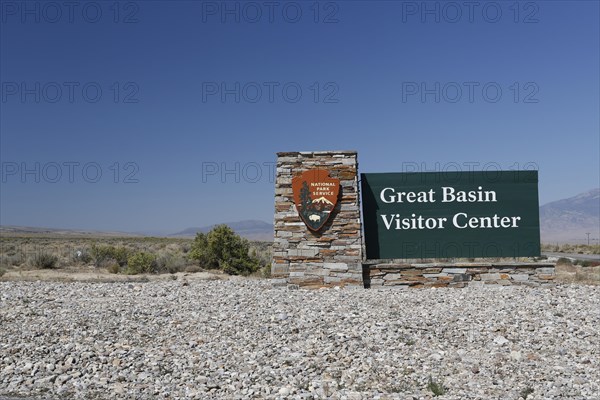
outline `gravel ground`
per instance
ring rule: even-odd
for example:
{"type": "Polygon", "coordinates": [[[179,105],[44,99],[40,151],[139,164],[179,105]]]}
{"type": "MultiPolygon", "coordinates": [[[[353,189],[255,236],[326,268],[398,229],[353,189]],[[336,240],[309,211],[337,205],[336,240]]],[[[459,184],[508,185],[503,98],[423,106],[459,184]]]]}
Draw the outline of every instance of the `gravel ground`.
{"type": "Polygon", "coordinates": [[[456,289],[390,290],[339,289],[301,290],[274,287],[266,280],[233,279],[217,281],[163,281],[143,283],[102,283],[0,282],[0,396],[58,399],[105,399],[109,398],[162,399],[263,399],[426,399],[434,397],[434,391],[444,392],[438,399],[600,399],[599,286],[567,285],[539,288],[517,287],[491,287],[456,289]]]}

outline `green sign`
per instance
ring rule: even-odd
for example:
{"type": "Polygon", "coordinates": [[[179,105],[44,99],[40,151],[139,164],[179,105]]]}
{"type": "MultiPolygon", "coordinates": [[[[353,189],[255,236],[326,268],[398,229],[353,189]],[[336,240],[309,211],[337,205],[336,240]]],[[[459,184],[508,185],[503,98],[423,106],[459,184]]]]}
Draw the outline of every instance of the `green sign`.
{"type": "Polygon", "coordinates": [[[379,173],[361,174],[362,202],[366,248],[367,259],[512,257],[540,255],[539,211],[538,200],[538,171],[470,171],[466,172],[379,173]]]}

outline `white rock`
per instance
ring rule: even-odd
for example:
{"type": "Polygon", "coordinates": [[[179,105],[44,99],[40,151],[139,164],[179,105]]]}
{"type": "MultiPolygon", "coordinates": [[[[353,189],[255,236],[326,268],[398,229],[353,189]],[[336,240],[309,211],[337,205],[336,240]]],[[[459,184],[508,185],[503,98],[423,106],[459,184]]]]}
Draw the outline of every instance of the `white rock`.
{"type": "Polygon", "coordinates": [[[499,346],[503,346],[506,344],[510,343],[510,341],[503,336],[498,336],[494,339],[494,343],[498,345],[499,346]]]}
{"type": "Polygon", "coordinates": [[[600,324],[597,310],[600,286],[560,286],[543,288],[482,286],[465,289],[407,290],[290,290],[273,287],[269,281],[237,278],[219,281],[190,281],[188,286],[169,280],[132,285],[113,283],[0,282],[0,397],[20,394],[33,398],[112,398],[116,400],[130,398],[283,399],[287,398],[376,399],[434,398],[428,387],[429,378],[445,386],[447,399],[518,398],[522,389],[532,387],[531,399],[594,398],[600,378],[597,328],[600,324]]]}

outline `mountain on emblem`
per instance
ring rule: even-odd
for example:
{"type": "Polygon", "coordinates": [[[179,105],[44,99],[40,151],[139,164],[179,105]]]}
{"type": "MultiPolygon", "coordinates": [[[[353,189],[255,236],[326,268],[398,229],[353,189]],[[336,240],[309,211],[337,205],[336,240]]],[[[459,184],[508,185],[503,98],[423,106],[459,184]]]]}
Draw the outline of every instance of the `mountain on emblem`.
{"type": "Polygon", "coordinates": [[[323,203],[333,205],[333,203],[325,198],[326,197],[320,197],[320,198],[312,200],[312,203],[323,203]]]}
{"type": "Polygon", "coordinates": [[[340,190],[340,184],[339,179],[331,178],[327,170],[316,169],[307,171],[293,178],[292,183],[295,204],[300,217],[310,230],[317,232],[323,227],[330,217],[332,211],[337,203],[340,190]]]}

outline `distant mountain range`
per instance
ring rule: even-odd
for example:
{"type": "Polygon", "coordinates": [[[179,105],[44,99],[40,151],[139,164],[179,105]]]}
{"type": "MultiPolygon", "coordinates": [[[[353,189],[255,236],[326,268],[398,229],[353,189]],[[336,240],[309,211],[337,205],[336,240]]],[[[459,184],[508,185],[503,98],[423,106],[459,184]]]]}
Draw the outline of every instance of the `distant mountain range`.
{"type": "MultiPolygon", "coordinates": [[[[242,221],[231,222],[225,223],[239,235],[249,240],[268,241],[273,241],[274,230],[273,225],[259,220],[244,220],[242,221]]],[[[167,236],[178,237],[194,237],[199,232],[205,233],[210,231],[215,225],[200,227],[191,227],[177,233],[169,235],[167,236]]]]}
{"type": "Polygon", "coordinates": [[[597,244],[600,237],[600,188],[596,188],[569,198],[548,203],[540,207],[540,223],[541,239],[542,243],[576,243],[583,244],[587,243],[587,233],[590,233],[590,244],[597,244]]]}
{"type": "Polygon", "coordinates": [[[116,231],[85,230],[77,229],[48,228],[46,227],[34,227],[18,226],[2,225],[0,228],[0,235],[4,235],[8,236],[13,235],[19,235],[24,236],[28,235],[41,236],[48,235],[80,237],[82,236],[101,237],[130,237],[143,236],[142,234],[116,231]]]}
{"type": "MultiPolygon", "coordinates": [[[[91,237],[142,237],[146,236],[165,237],[187,237],[194,238],[197,232],[207,233],[217,224],[201,227],[191,227],[179,232],[172,234],[168,234],[156,232],[131,232],[109,231],[55,228],[37,227],[15,226],[4,225],[0,226],[0,236],[40,236],[91,237]]],[[[237,234],[250,240],[263,241],[272,241],[274,232],[272,224],[257,220],[245,220],[242,221],[224,223],[234,230],[237,234]]]]}

